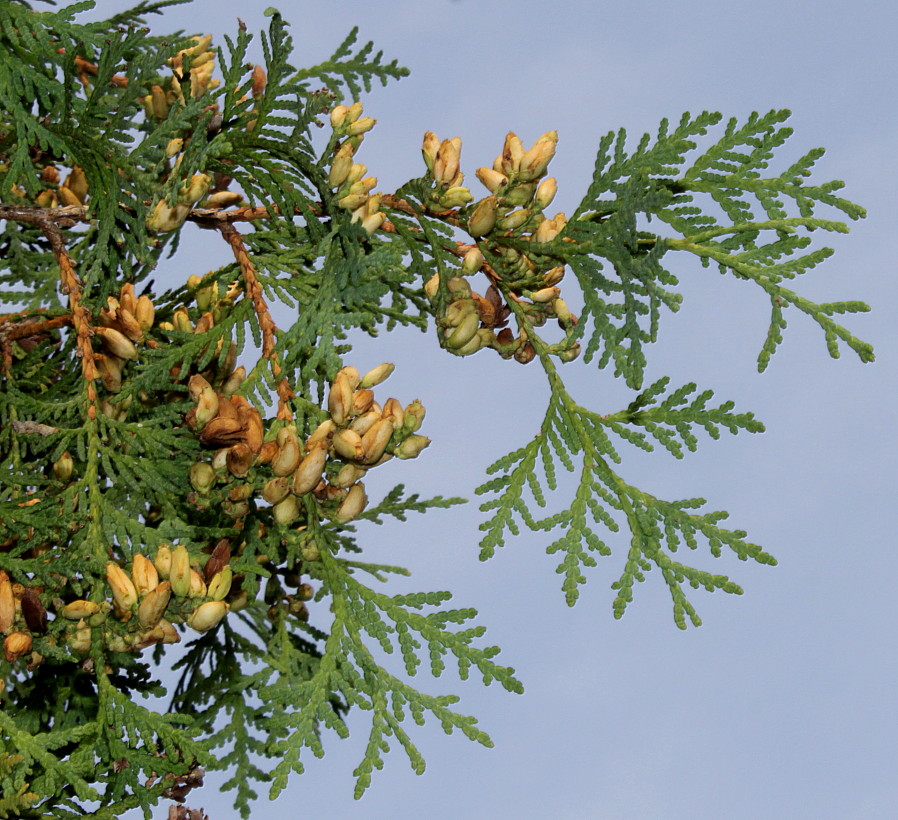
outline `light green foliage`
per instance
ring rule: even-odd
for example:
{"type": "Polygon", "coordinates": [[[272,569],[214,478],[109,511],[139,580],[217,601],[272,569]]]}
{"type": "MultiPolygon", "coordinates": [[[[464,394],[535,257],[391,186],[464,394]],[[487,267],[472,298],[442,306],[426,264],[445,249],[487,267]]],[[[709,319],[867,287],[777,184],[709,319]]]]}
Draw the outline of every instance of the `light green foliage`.
{"type": "Polygon", "coordinates": [[[842,183],[810,183],[816,149],[778,175],[767,167],[789,135],[785,111],[729,122],[710,145],[720,114],[687,115],[628,149],[624,131],[604,137],[584,200],[570,217],[544,214],[557,186],[546,174],[558,136],[547,132],[528,151],[512,133],[495,163],[476,172],[492,194],[475,201],[459,169],[461,141],[424,137],[425,173],[390,194],[375,194],[362,141],[373,124],[355,104],[361,94],[407,72],[349,35],[327,62],[297,70],[286,22],[274,10],[261,42],[264,64],[250,66],[252,35],[242,27],[221,45],[180,33],[147,33],[145,18],[181,1],[149,3],[96,24],[79,22],[90,1],[47,12],[18,1],[0,3],[0,285],[5,314],[0,317],[0,668],[0,816],[107,817],[191,792],[203,768],[227,770],[241,816],[249,816],[263,782],[274,797],[334,735],[345,738],[348,709],[369,717],[368,745],[355,773],[360,796],[391,747],[401,746],[417,773],[425,766],[409,729],[428,720],[490,746],[475,718],[455,711],[456,695],[426,695],[410,683],[422,669],[523,691],[511,668],[499,664],[472,608],[450,608],[450,592],[390,593],[382,584],[406,569],[364,559],[365,526],[449,508],[462,500],[407,494],[401,484],[370,505],[361,478],[386,462],[397,473],[426,447],[422,403],[388,399],[377,378],[364,388],[346,334],[416,326],[452,355],[492,354],[545,370],[551,392],[537,435],[490,467],[480,556],[490,558],[522,525],[545,535],[570,605],[599,557],[629,549],[613,586],[615,618],[623,616],[636,584],[657,568],[671,592],[675,624],[701,623],[685,588],[742,592],[730,578],[680,561],[683,546],[773,564],[775,560],[698,499],[665,501],[634,487],[625,479],[620,443],[683,457],[707,434],[763,431],[760,421],[691,383],[672,390],[665,377],[643,388],[648,345],[656,341],[664,308],[675,313],[681,301],[667,255],[682,251],[762,288],[772,304],[772,321],[758,361],[762,370],[780,342],[789,306],[818,322],[833,357],[843,343],[868,362],[873,352],[832,317],[868,309],[858,302],[817,304],[784,286],[831,255],[811,246],[811,232],[848,230],[817,210],[860,218],[862,209],[835,195],[842,183]],[[604,415],[575,401],[560,374],[582,353],[638,393],[626,409],[604,415]],[[234,262],[169,281],[158,270],[201,228],[230,251],[234,262]],[[572,498],[548,511],[561,489],[558,465],[577,476],[572,498]],[[574,302],[585,306],[577,318],[560,295],[564,274],[574,302]],[[277,327],[268,306],[277,302],[291,319],[277,327]],[[160,674],[172,669],[181,677],[167,693],[160,674]],[[169,643],[189,640],[175,662],[169,643]],[[489,282],[483,297],[474,290],[476,275],[489,282]]]}

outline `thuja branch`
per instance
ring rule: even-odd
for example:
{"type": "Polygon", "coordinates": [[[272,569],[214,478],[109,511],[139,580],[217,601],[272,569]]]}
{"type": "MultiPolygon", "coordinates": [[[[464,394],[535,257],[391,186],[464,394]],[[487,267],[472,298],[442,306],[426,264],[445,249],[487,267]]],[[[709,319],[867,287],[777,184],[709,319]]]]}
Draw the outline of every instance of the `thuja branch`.
{"type": "Polygon", "coordinates": [[[827,248],[802,254],[814,229],[843,230],[813,213],[821,205],[859,218],[863,211],[832,194],[839,184],[804,185],[819,152],[811,152],[776,177],[758,177],[786,136],[783,111],[732,122],[716,145],[697,149],[720,115],[687,115],[628,150],[624,132],[603,137],[587,192],[572,216],[548,213],[559,186],[548,173],[559,135],[549,130],[528,147],[512,132],[493,161],[473,171],[486,195],[464,185],[460,140],[424,133],[422,176],[382,193],[361,158],[366,135],[377,123],[356,99],[362,88],[404,72],[366,47],[353,52],[354,33],[318,68],[295,69],[287,24],[273,12],[261,66],[248,62],[250,37],[244,26],[217,51],[210,36],[156,38],[130,25],[168,3],[145,3],[109,24],[77,25],[72,11],[37,13],[18,2],[0,4],[0,77],[8,77],[0,120],[2,281],[10,303],[27,309],[0,318],[0,618],[6,733],[26,751],[14,777],[47,787],[37,811],[61,817],[93,810],[83,784],[104,784],[102,817],[199,786],[197,762],[236,768],[237,807],[248,814],[259,757],[273,758],[277,791],[305,748],[323,754],[322,727],[346,735],[345,710],[358,707],[373,718],[358,785],[363,790],[391,735],[424,767],[403,726],[431,712],[443,726],[487,742],[471,718],[451,712],[454,696],[426,696],[380,664],[375,646],[400,657],[408,678],[426,664],[439,677],[448,659],[518,692],[512,670],[495,664],[496,647],[475,648],[484,628],[468,625],[474,610],[444,608],[450,593],[378,593],[358,581],[362,571],[380,580],[397,571],[383,555],[374,563],[355,559],[366,543],[353,524],[450,505],[395,489],[370,506],[364,481],[370,469],[396,470],[426,449],[423,403],[374,394],[394,365],[361,370],[348,363],[350,331],[434,324],[438,346],[458,358],[488,350],[523,365],[538,359],[547,373],[550,400],[538,435],[490,467],[482,556],[487,557],[523,524],[552,538],[566,600],[576,602],[586,570],[612,551],[604,532],[630,531],[624,566],[615,578],[614,616],[621,617],[636,585],[655,567],[670,590],[677,626],[699,622],[684,587],[741,592],[728,578],[675,560],[704,539],[713,558],[729,548],[739,559],[774,560],[697,499],[664,501],[625,482],[616,439],[648,451],[657,443],[678,458],[697,447],[698,434],[763,430],[755,419],[689,384],[668,392],[664,378],[643,390],[647,346],[657,340],[662,307],[675,312],[682,298],[663,256],[678,249],[761,286],[772,304],[771,329],[762,354],[769,358],[781,336],[784,306],[793,304],[820,322],[831,350],[843,339],[869,358],[831,315],[864,309],[854,301],[818,305],[781,286],[829,257],[827,248]],[[188,221],[222,235],[235,262],[167,288],[152,278],[164,251],[189,238],[188,221]],[[559,367],[580,357],[608,365],[638,393],[625,411],[600,414],[574,401],[559,367]],[[182,636],[195,637],[187,655],[189,674],[169,714],[138,705],[139,697],[159,694],[157,670],[182,636]],[[574,496],[560,511],[546,511],[559,465],[577,474],[574,496]],[[246,354],[247,328],[260,345],[250,377],[236,359],[246,354]],[[294,321],[274,326],[274,299],[295,310],[294,321]],[[585,306],[578,318],[562,296],[562,286],[585,306]],[[670,226],[673,237],[641,230],[648,221],[670,226]]]}

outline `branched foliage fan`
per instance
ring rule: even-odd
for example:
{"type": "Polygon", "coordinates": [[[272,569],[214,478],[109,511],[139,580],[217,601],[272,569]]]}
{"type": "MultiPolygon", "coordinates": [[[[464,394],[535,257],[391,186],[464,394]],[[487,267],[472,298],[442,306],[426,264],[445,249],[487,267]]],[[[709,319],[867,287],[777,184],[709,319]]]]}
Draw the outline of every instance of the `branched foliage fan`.
{"type": "Polygon", "coordinates": [[[699,150],[722,118],[717,114],[686,115],[628,149],[624,131],[603,138],[587,193],[573,215],[546,215],[557,185],[546,174],[558,137],[550,131],[528,149],[511,133],[492,166],[475,171],[488,193],[477,201],[460,172],[460,139],[423,138],[424,173],[392,194],[378,193],[361,160],[364,136],[374,125],[357,98],[406,71],[348,36],[328,62],[298,71],[284,20],[271,10],[262,66],[246,64],[251,35],[242,27],[216,49],[207,36],[156,36],[144,27],[145,17],[179,1],[147,3],[98,24],[75,19],[94,3],[41,12],[20,1],[0,4],[0,280],[8,313],[0,317],[0,626],[4,639],[0,725],[0,816],[106,817],[188,795],[207,767],[240,771],[228,784],[244,817],[262,781],[277,795],[308,751],[320,757],[327,732],[343,736],[348,708],[371,713],[369,744],[356,773],[360,795],[394,739],[420,772],[424,764],[403,725],[433,716],[444,728],[489,745],[474,719],[454,711],[455,696],[426,696],[383,666],[381,655],[398,652],[410,677],[426,662],[438,677],[449,663],[519,692],[512,669],[498,664],[471,609],[446,609],[449,593],[389,594],[367,584],[404,569],[362,561],[353,523],[450,506],[460,499],[421,499],[399,487],[369,507],[362,479],[387,460],[415,458],[426,446],[423,405],[382,396],[392,364],[361,374],[352,365],[346,331],[417,326],[457,357],[484,351],[544,369],[552,391],[543,423],[529,443],[495,462],[484,485],[482,558],[489,558],[521,524],[547,534],[571,605],[596,557],[612,553],[606,533],[629,532],[629,552],[614,586],[614,616],[622,616],[637,583],[656,567],[670,590],[676,624],[700,623],[684,587],[741,592],[733,580],[679,561],[680,545],[772,564],[775,560],[697,499],[663,501],[627,483],[618,470],[620,441],[649,451],[658,443],[677,457],[696,447],[698,431],[761,431],[759,421],[691,384],[671,390],[667,378],[643,388],[646,346],[656,339],[662,309],[676,311],[681,300],[664,257],[679,252],[760,287],[771,304],[771,323],[758,360],[762,370],[779,343],[790,307],[820,325],[832,356],[845,344],[866,362],[873,352],[834,320],[834,315],[868,310],[860,302],[813,303],[788,285],[831,254],[811,247],[810,231],[847,231],[843,222],[816,216],[819,206],[859,219],[862,209],[836,195],[842,183],[810,184],[817,149],[776,175],[766,168],[790,133],[783,110],[728,123],[699,150]],[[234,261],[165,289],[152,280],[158,262],[173,251],[187,222],[219,235],[234,261]],[[566,389],[559,366],[579,358],[613,370],[637,395],[625,410],[604,415],[577,404],[566,389]],[[164,695],[156,670],[170,644],[184,640],[180,680],[164,713],[148,706],[145,697],[164,695]],[[575,496],[562,512],[545,513],[558,465],[580,474],[575,496]],[[276,327],[268,302],[292,307],[294,323],[276,327]],[[585,304],[577,318],[560,295],[562,280],[585,304]]]}

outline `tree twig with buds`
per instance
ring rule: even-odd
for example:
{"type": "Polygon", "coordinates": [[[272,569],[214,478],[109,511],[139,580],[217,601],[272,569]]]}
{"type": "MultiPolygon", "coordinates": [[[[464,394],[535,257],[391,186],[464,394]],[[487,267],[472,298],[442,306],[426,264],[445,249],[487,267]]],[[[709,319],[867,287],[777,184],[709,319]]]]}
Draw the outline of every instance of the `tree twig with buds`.
{"type": "Polygon", "coordinates": [[[288,404],[294,393],[286,378],[281,376],[282,370],[275,345],[277,328],[272,318],[256,275],[256,269],[247,251],[241,235],[229,222],[221,222],[216,227],[230,246],[242,273],[247,297],[251,300],[262,335],[262,356],[269,361],[273,376],[277,381],[278,407],[277,418],[289,421],[293,415],[288,404]]]}

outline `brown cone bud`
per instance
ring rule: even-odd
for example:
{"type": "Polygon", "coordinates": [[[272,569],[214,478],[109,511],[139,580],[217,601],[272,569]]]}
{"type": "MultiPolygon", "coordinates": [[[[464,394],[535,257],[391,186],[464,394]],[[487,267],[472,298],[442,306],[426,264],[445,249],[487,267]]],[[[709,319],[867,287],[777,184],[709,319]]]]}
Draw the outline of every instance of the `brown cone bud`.
{"type": "Polygon", "coordinates": [[[396,366],[391,363],[384,363],[368,371],[362,378],[358,387],[365,389],[372,388],[384,382],[392,373],[396,366]]]}
{"type": "Polygon", "coordinates": [[[198,402],[207,390],[211,389],[211,384],[201,375],[195,374],[190,377],[188,384],[188,391],[192,400],[198,402]]]}
{"type": "Polygon", "coordinates": [[[262,492],[262,496],[265,501],[272,505],[276,504],[285,498],[290,492],[292,481],[291,477],[285,476],[278,476],[269,480],[264,486],[262,492]]]}
{"type": "MultiPolygon", "coordinates": [[[[227,418],[220,414],[206,424],[199,436],[201,442],[207,445],[220,447],[240,441],[242,437],[242,425],[238,418],[227,418]]],[[[226,406],[228,402],[220,402],[220,408],[226,406]]]]}
{"type": "Polygon", "coordinates": [[[542,176],[545,172],[549,163],[554,155],[558,139],[557,131],[551,131],[544,134],[535,142],[532,148],[525,153],[521,159],[519,171],[521,178],[525,180],[533,180],[542,176]]]}
{"type": "Polygon", "coordinates": [[[441,144],[439,139],[433,132],[427,131],[424,136],[422,147],[422,154],[428,171],[433,172],[436,158],[438,152],[441,144]]]}
{"type": "Polygon", "coordinates": [[[334,451],[345,458],[355,460],[361,460],[364,456],[361,437],[352,430],[347,428],[339,431],[335,434],[332,443],[334,451]]]}
{"type": "Polygon", "coordinates": [[[145,556],[138,553],[134,557],[131,574],[138,596],[143,597],[147,595],[155,589],[159,584],[159,577],[158,572],[153,563],[145,556]]]}
{"type": "Polygon", "coordinates": [[[62,614],[64,618],[75,621],[88,618],[100,611],[100,605],[96,602],[81,599],[68,603],[63,609],[62,614]]]}
{"type": "Polygon", "coordinates": [[[143,295],[137,299],[135,311],[135,317],[139,325],[143,331],[147,331],[151,329],[153,325],[155,316],[155,308],[149,296],[143,295]]]}
{"type": "Polygon", "coordinates": [[[13,632],[4,639],[4,651],[7,662],[14,662],[24,655],[31,652],[33,643],[32,637],[29,633],[21,632],[13,632]]]}
{"type": "Polygon", "coordinates": [[[544,288],[530,294],[530,299],[535,303],[541,303],[550,302],[558,298],[561,290],[557,287],[553,286],[544,288]]]}
{"type": "Polygon", "coordinates": [[[311,447],[309,452],[303,459],[294,475],[292,490],[296,496],[300,496],[314,489],[320,481],[327,459],[328,449],[327,443],[322,441],[311,447]]]}
{"type": "Polygon", "coordinates": [[[298,466],[301,458],[300,444],[294,427],[282,427],[277,433],[278,454],[271,460],[271,468],[274,476],[286,476],[292,474],[298,466]]]}
{"type": "Polygon", "coordinates": [[[523,364],[527,364],[535,358],[536,354],[535,347],[528,341],[521,349],[514,354],[515,360],[523,364]]]}
{"type": "Polygon", "coordinates": [[[31,588],[26,588],[22,594],[20,603],[22,614],[29,629],[33,633],[42,634],[46,632],[48,619],[46,610],[35,590],[31,588]]]}
{"type": "Polygon", "coordinates": [[[191,568],[189,574],[189,583],[188,598],[198,598],[205,597],[207,588],[206,584],[201,574],[196,570],[191,568]]]}
{"type": "Polygon", "coordinates": [[[498,189],[508,183],[508,179],[506,175],[489,168],[478,168],[475,172],[477,177],[491,193],[495,194],[498,189]]]}
{"type": "Polygon", "coordinates": [[[367,504],[367,498],[364,486],[360,481],[352,486],[338,509],[335,518],[338,522],[344,523],[353,520],[362,512],[367,504]]]}
{"type": "Polygon", "coordinates": [[[381,419],[382,410],[369,409],[367,412],[357,417],[350,423],[349,428],[363,437],[374,424],[381,419]]]}
{"type": "Polygon", "coordinates": [[[367,471],[366,467],[350,463],[347,463],[341,468],[333,482],[333,486],[340,488],[348,488],[365,475],[367,471]]]}
{"type": "Polygon", "coordinates": [[[480,237],[492,231],[495,225],[497,216],[497,200],[493,195],[484,199],[477,205],[468,222],[468,230],[471,235],[475,237],[480,237]]]}
{"type": "Polygon", "coordinates": [[[260,413],[254,408],[248,407],[239,411],[240,418],[243,428],[244,442],[250,449],[255,456],[260,453],[263,445],[265,432],[260,413]]]}
{"type": "Polygon", "coordinates": [[[137,360],[137,351],[133,343],[122,333],[114,328],[108,327],[96,327],[95,332],[103,341],[107,349],[114,356],[123,360],[137,360]]]}
{"type": "Polygon", "coordinates": [[[352,394],[353,390],[349,378],[341,371],[335,378],[331,386],[328,398],[328,410],[332,419],[337,426],[341,426],[348,419],[352,405],[352,394]]]}
{"type": "Polygon", "coordinates": [[[170,574],[172,558],[172,552],[170,547],[163,544],[158,547],[153,563],[156,568],[158,573],[161,578],[168,578],[170,574]]]}
{"type": "Polygon", "coordinates": [[[367,412],[374,400],[374,395],[372,390],[368,389],[358,389],[352,395],[352,403],[350,416],[354,417],[367,412]]]}
{"type": "Polygon", "coordinates": [[[221,392],[227,396],[232,395],[242,384],[246,376],[246,370],[244,366],[237,367],[221,386],[221,392]]]}
{"type": "Polygon", "coordinates": [[[112,591],[113,599],[117,607],[119,617],[125,614],[130,614],[130,610],[137,602],[137,592],[131,579],[120,566],[113,562],[107,562],[106,567],[106,577],[112,591]]]}
{"type": "Polygon", "coordinates": [[[0,632],[5,633],[11,628],[15,619],[16,611],[16,603],[11,583],[6,572],[0,569],[0,632]]]}
{"type": "Polygon", "coordinates": [[[256,463],[260,465],[269,464],[276,455],[278,451],[278,447],[276,441],[264,441],[256,460],[256,463]]]}
{"type": "Polygon", "coordinates": [[[226,538],[222,538],[218,542],[207,560],[203,570],[204,576],[204,580],[208,583],[221,569],[229,564],[231,556],[230,541],[226,538]]]}
{"type": "Polygon", "coordinates": [[[307,447],[310,451],[318,442],[326,442],[329,438],[336,430],[336,425],[332,419],[327,419],[318,426],[309,437],[307,441],[307,447]]]}
{"type": "Polygon", "coordinates": [[[88,194],[88,182],[83,169],[75,165],[63,185],[71,191],[82,204],[86,201],[88,194]]]}
{"type": "Polygon", "coordinates": [[[404,421],[404,409],[398,400],[394,398],[390,398],[385,402],[382,413],[382,417],[391,421],[395,429],[399,429],[403,427],[404,421]]]}
{"type": "MultiPolygon", "coordinates": [[[[392,418],[380,418],[365,434],[362,439],[363,456],[361,460],[368,464],[376,462],[383,454],[394,432],[394,424],[392,418]]],[[[346,483],[340,486],[348,486],[346,483]]]]}
{"type": "Polygon", "coordinates": [[[275,522],[282,526],[288,526],[296,520],[300,512],[300,503],[298,497],[294,495],[288,495],[273,506],[273,514],[275,522]]]}
{"type": "Polygon", "coordinates": [[[501,165],[500,170],[507,175],[518,170],[522,158],[524,154],[524,149],[521,141],[514,132],[509,132],[506,137],[502,153],[497,160],[497,164],[501,165]]]}
{"type": "Polygon", "coordinates": [[[172,592],[170,582],[163,581],[154,588],[141,602],[138,609],[138,619],[141,626],[146,629],[155,627],[164,614],[170,600],[172,592]]]}
{"type": "Polygon", "coordinates": [[[251,448],[245,442],[239,442],[229,448],[227,456],[227,467],[229,472],[234,476],[238,478],[245,477],[253,465],[255,458],[251,448]]]}
{"type": "Polygon", "coordinates": [[[200,606],[189,616],[187,621],[188,625],[196,631],[202,633],[206,632],[217,626],[227,613],[229,609],[229,605],[223,601],[208,601],[200,606]]]}

